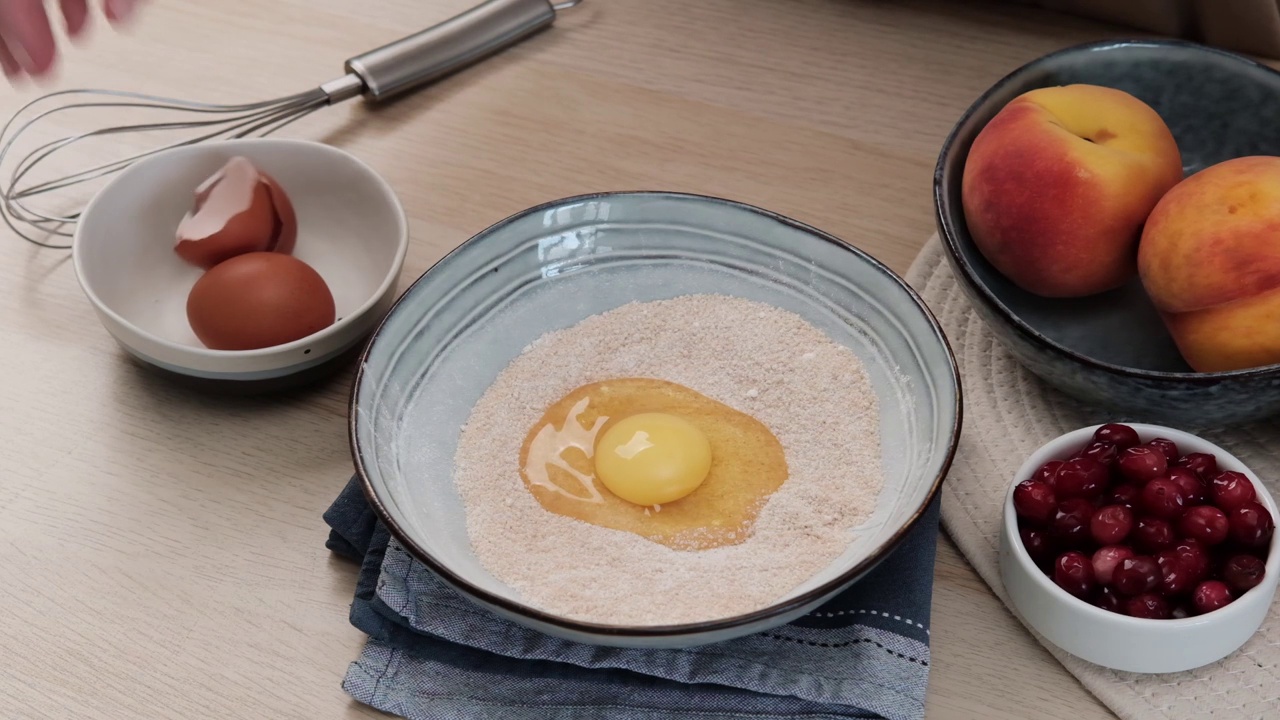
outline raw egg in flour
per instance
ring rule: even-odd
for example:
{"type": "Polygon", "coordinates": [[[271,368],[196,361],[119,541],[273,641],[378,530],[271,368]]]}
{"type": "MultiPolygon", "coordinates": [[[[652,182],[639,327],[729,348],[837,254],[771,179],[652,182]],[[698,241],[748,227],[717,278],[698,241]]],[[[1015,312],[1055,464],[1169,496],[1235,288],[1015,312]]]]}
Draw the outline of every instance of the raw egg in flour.
{"type": "Polygon", "coordinates": [[[620,378],[581,386],[552,405],[526,436],[520,455],[521,479],[546,510],[604,527],[631,532],[679,550],[705,549],[744,542],[760,509],[787,478],[787,465],[782,445],[763,422],[679,384],[651,378],[620,378]]]}

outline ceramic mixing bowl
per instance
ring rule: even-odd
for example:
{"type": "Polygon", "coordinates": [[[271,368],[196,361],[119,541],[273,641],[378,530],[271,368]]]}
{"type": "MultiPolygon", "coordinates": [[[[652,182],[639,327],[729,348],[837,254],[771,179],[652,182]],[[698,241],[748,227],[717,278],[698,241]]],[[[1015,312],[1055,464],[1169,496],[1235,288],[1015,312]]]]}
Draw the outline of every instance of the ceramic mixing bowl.
{"type": "Polygon", "coordinates": [[[122,347],[146,365],[186,379],[214,383],[225,389],[278,388],[315,378],[356,352],[395,299],[396,285],[409,243],[405,213],[391,187],[367,165],[344,151],[320,143],[281,139],[241,139],[170,149],[130,166],[99,191],[83,213],[73,240],[73,262],[80,284],[105,328],[122,347]],[[202,270],[181,260],[173,249],[177,224],[192,207],[194,189],[232,157],[242,155],[277,180],[289,196],[298,217],[298,240],[293,254],[321,274],[335,299],[337,322],[295,342],[257,350],[225,351],[208,349],[196,338],[186,318],[186,297],[202,270]]]}
{"type": "Polygon", "coordinates": [[[1256,419],[1280,412],[1280,365],[1229,372],[1195,373],[1186,365],[1137,278],[1121,289],[1091,297],[1067,300],[1043,298],[1022,290],[999,274],[981,255],[967,229],[961,202],[961,183],[968,149],[983,126],[1013,98],[1034,88],[1079,83],[1097,84],[1125,90],[1155,108],[1170,128],[1180,148],[1187,175],[1226,159],[1253,154],[1280,155],[1280,138],[1270,119],[1280,114],[1280,73],[1239,55],[1181,41],[1108,41],[1069,48],[1031,61],[1000,80],[973,103],[958,122],[940,151],[934,181],[936,219],[947,257],[962,290],[996,337],[1022,365],[1059,389],[1080,399],[1143,419],[1200,427],[1256,419]]]}
{"type": "Polygon", "coordinates": [[[833,237],[769,212],[720,199],[669,193],[615,193],[570,198],[529,209],[480,232],[429,270],[402,296],[373,337],[359,365],[351,406],[351,443],[357,469],[377,513],[408,551],[460,594],[499,615],[552,635],[587,643],[640,647],[684,647],[745,635],[794,620],[862,577],[896,546],[936,494],[953,456],[962,419],[957,369],[942,331],[922,301],[901,279],[871,257],[833,237]],[[856,353],[865,365],[880,402],[885,488],[870,519],[860,527],[843,555],[771,605],[743,615],[684,625],[632,626],[580,622],[532,606],[482,567],[470,546],[464,506],[454,484],[452,460],[470,410],[506,365],[539,336],[633,301],[652,301],[696,293],[719,293],[764,302],[799,314],[856,353]]]}

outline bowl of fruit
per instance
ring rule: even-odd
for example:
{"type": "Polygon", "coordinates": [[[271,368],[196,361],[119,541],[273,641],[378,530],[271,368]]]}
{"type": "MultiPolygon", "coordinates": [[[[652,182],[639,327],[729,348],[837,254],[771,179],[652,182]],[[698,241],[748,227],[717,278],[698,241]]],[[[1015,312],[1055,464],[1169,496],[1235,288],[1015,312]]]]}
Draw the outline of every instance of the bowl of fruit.
{"type": "Polygon", "coordinates": [[[1013,608],[1032,629],[1061,649],[1095,664],[1129,672],[1158,673],[1185,671],[1218,661],[1240,648],[1260,627],[1272,602],[1280,575],[1280,539],[1274,534],[1276,504],[1256,475],[1235,456],[1198,436],[1160,425],[1110,423],[1078,429],[1048,442],[1027,458],[1012,482],[1005,499],[1000,536],[1000,576],[1013,608]]]}
{"type": "Polygon", "coordinates": [[[1269,119],[1280,113],[1280,73],[1242,56],[1185,41],[1105,41],[1068,48],[1031,61],[1000,80],[970,106],[943,144],[935,171],[934,198],[938,230],[949,262],[966,297],[997,338],[1023,366],[1063,392],[1127,416],[1187,426],[1256,420],[1280,411],[1280,257],[1270,229],[1280,224],[1280,138],[1269,119]]]}

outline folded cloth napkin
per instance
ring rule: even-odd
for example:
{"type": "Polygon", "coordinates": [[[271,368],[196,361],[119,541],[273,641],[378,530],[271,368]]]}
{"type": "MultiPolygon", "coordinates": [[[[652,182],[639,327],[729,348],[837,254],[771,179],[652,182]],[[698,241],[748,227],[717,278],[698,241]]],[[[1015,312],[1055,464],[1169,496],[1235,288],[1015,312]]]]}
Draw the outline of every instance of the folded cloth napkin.
{"type": "Polygon", "coordinates": [[[359,702],[411,720],[465,720],[484,718],[511,720],[667,720],[676,718],[778,720],[801,718],[875,718],[907,720],[922,719],[929,667],[929,621],[938,519],[937,500],[896,551],[860,582],[810,614],[780,628],[725,642],[680,650],[637,650],[600,647],[561,640],[501,619],[458,595],[408,554],[375,517],[354,477],[323,517],[332,529],[326,547],[361,564],[350,621],[370,638],[359,659],[350,666],[342,687],[359,702]]]}

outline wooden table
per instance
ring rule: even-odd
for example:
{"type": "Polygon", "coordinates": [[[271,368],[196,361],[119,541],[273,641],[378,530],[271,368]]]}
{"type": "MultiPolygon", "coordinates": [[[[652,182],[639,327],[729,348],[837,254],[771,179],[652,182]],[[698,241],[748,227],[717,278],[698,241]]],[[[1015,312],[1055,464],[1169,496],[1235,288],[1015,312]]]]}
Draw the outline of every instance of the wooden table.
{"type": "MultiPolygon", "coordinates": [[[[34,249],[6,232],[0,247],[0,438],[0,704],[3,717],[152,718],[374,717],[338,687],[363,638],[346,620],[356,569],[325,551],[322,512],[352,472],[345,431],[349,372],[313,390],[281,398],[227,401],[184,391],[135,368],[108,337],[79,290],[66,252],[34,249]]],[[[353,151],[390,179],[408,209],[414,237],[402,280],[410,281],[448,250],[498,218],[553,197],[607,189],[670,189],[726,196],[779,211],[843,237],[903,272],[933,229],[930,184],[936,153],[953,122],[981,91],[1017,65],[1056,48],[1125,31],[1037,11],[957,2],[825,0],[588,0],[545,34],[420,94],[373,112],[357,102],[330,109],[290,128],[286,135],[326,141],[353,151]]],[[[234,102],[291,93],[331,79],[347,57],[463,10],[472,0],[218,0],[169,0],[149,5],[127,37],[98,30],[92,43],[67,50],[58,86],[108,86],[234,102]]],[[[936,577],[929,718],[1091,719],[1113,717],[1024,632],[944,537],[936,577]]],[[[29,87],[0,96],[5,116],[38,91],[29,87]]]]}

